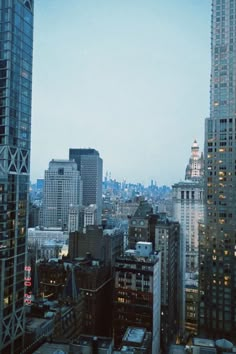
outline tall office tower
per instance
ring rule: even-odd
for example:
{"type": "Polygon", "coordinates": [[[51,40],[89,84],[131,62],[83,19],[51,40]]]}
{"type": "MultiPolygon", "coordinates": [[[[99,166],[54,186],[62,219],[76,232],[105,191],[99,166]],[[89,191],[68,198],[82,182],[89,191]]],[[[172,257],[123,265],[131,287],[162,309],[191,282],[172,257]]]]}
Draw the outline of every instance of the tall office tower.
{"type": "Polygon", "coordinates": [[[199,153],[199,147],[195,139],[191,149],[191,156],[188,164],[186,168],[185,181],[176,183],[172,187],[173,216],[180,224],[181,238],[185,244],[186,262],[186,271],[189,272],[198,271],[198,249],[199,245],[198,228],[198,223],[203,220],[204,209],[203,190],[203,155],[199,153]]]}
{"type": "Polygon", "coordinates": [[[202,224],[202,234],[200,252],[200,286],[201,292],[200,315],[200,329],[212,337],[220,336],[235,341],[236,335],[236,208],[236,64],[236,15],[236,0],[212,0],[211,35],[211,73],[210,96],[210,118],[206,119],[205,136],[205,228],[202,224]]]}
{"type": "Polygon", "coordinates": [[[79,170],[78,172],[76,163],[68,160],[52,160],[49,164],[49,168],[45,172],[45,179],[43,195],[42,216],[42,226],[49,227],[60,227],[64,229],[68,229],[69,213],[71,205],[77,206],[81,205],[82,189],[82,185],[79,170]]]}
{"type": "Polygon", "coordinates": [[[0,126],[0,353],[18,353],[22,348],[24,328],[24,271],[26,256],[26,247],[28,220],[28,202],[30,155],[31,106],[32,72],[33,19],[33,0],[1,0],[0,5],[0,126]]]}
{"type": "Polygon", "coordinates": [[[117,257],[115,265],[115,284],[114,295],[113,318],[113,326],[115,345],[117,347],[121,346],[122,339],[128,327],[141,327],[152,333],[152,353],[159,353],[160,347],[160,301],[161,255],[157,252],[153,252],[153,247],[151,242],[137,242],[135,250],[127,250],[124,256],[117,257]]]}
{"type": "Polygon", "coordinates": [[[103,160],[99,157],[99,152],[94,149],[78,149],[71,148],[69,151],[69,159],[74,160],[77,164],[79,172],[80,171],[83,184],[83,205],[88,206],[92,204],[96,204],[97,208],[97,215],[96,220],[97,224],[101,224],[102,204],[102,184],[103,164],[103,160]]]}

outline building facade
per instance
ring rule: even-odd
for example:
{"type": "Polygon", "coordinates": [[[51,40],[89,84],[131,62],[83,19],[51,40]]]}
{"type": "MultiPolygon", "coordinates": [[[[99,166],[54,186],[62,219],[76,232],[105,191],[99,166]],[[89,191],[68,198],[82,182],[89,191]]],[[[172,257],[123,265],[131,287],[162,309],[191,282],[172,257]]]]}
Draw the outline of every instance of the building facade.
{"type": "Polygon", "coordinates": [[[42,217],[41,225],[45,227],[60,227],[63,229],[68,229],[69,215],[71,206],[79,206],[82,202],[82,184],[79,171],[78,172],[76,163],[68,160],[52,160],[49,164],[49,168],[45,172],[45,180],[43,194],[42,217]]]}
{"type": "Polygon", "coordinates": [[[186,273],[185,278],[185,329],[187,333],[190,333],[196,335],[198,334],[198,318],[199,300],[198,279],[198,273],[186,273]]]}
{"type": "Polygon", "coordinates": [[[140,201],[139,205],[134,214],[134,215],[129,217],[128,241],[129,248],[135,248],[137,242],[141,241],[145,241],[152,242],[154,248],[155,244],[155,227],[157,216],[153,214],[153,208],[148,202],[144,200],[145,201],[140,201]]]}
{"type": "Polygon", "coordinates": [[[105,336],[112,336],[112,285],[113,285],[110,266],[105,265],[104,262],[90,258],[88,259],[81,259],[75,266],[75,281],[80,292],[84,297],[85,314],[83,326],[83,333],[88,335],[105,336]]]}
{"type": "Polygon", "coordinates": [[[141,201],[134,215],[129,218],[128,243],[130,248],[135,248],[137,243],[141,241],[147,242],[151,242],[154,250],[161,252],[161,314],[161,343],[162,349],[166,350],[169,343],[184,327],[184,252],[184,246],[183,241],[180,235],[180,223],[169,220],[166,213],[161,213],[153,214],[153,210],[150,204],[146,201],[141,201]]]}
{"type": "Polygon", "coordinates": [[[113,325],[115,345],[118,349],[121,345],[123,336],[129,326],[143,328],[152,333],[152,353],[159,353],[160,347],[160,297],[161,291],[160,287],[161,267],[161,255],[153,251],[152,243],[148,242],[138,242],[136,245],[136,250],[127,250],[124,256],[117,258],[115,266],[115,281],[113,315],[113,325]]]}
{"type": "Polygon", "coordinates": [[[97,225],[97,206],[95,205],[89,205],[89,206],[84,208],[84,222],[83,226],[85,227],[89,225],[97,225]]]}
{"type": "Polygon", "coordinates": [[[172,186],[173,214],[173,218],[179,221],[180,225],[180,229],[184,244],[185,250],[186,272],[198,271],[199,238],[198,231],[199,221],[203,221],[204,211],[203,184],[201,181],[192,181],[186,180],[186,181],[177,183],[172,186]]]}
{"type": "Polygon", "coordinates": [[[172,343],[175,339],[178,333],[182,331],[184,324],[184,293],[183,254],[182,249],[183,251],[180,234],[180,226],[178,222],[169,221],[167,217],[166,218],[164,213],[161,218],[157,222],[155,228],[155,250],[161,252],[161,346],[165,353],[170,342],[172,343]]]}
{"type": "Polygon", "coordinates": [[[24,272],[25,267],[28,220],[29,176],[30,158],[31,112],[32,70],[33,20],[33,0],[13,0],[9,1],[0,1],[0,31],[1,35],[0,44],[0,353],[17,353],[22,349],[24,329],[24,272]]]}
{"type": "Polygon", "coordinates": [[[73,160],[77,163],[78,169],[80,172],[83,183],[83,205],[86,207],[92,204],[95,204],[97,208],[97,213],[96,222],[99,226],[101,224],[102,204],[102,185],[103,165],[103,161],[99,155],[99,152],[94,149],[82,149],[71,148],[69,151],[69,159],[73,160]]]}
{"type": "Polygon", "coordinates": [[[204,210],[203,185],[204,162],[203,158],[203,154],[199,152],[199,145],[195,139],[191,147],[191,155],[186,168],[185,181],[177,183],[172,186],[173,217],[173,218],[180,223],[181,239],[182,237],[185,247],[185,263],[187,272],[198,271],[198,265],[199,242],[198,227],[198,223],[203,220],[204,210]]]}
{"type": "Polygon", "coordinates": [[[102,226],[92,225],[88,225],[87,227],[79,230],[80,231],[71,232],[69,236],[69,255],[71,260],[80,257],[84,257],[89,256],[93,258],[108,262],[109,260],[110,251],[109,246],[105,239],[103,234],[103,230],[102,226]]]}
{"type": "Polygon", "coordinates": [[[68,231],[70,232],[74,232],[78,230],[80,225],[80,220],[81,210],[83,208],[79,205],[70,205],[69,207],[68,224],[68,231]]]}
{"type": "Polygon", "coordinates": [[[236,334],[236,254],[235,248],[236,240],[236,120],[235,114],[236,110],[236,33],[235,29],[236,23],[236,2],[231,0],[212,0],[211,35],[211,72],[210,95],[210,118],[206,119],[205,132],[205,223],[202,227],[202,235],[200,249],[200,287],[201,291],[200,312],[200,330],[213,338],[219,335],[235,342],[236,334]]]}

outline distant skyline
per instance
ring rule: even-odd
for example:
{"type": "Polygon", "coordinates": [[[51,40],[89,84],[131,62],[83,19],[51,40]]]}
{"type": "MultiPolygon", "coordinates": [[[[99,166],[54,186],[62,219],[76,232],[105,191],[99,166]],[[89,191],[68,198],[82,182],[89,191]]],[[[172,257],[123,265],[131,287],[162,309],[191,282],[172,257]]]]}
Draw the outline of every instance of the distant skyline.
{"type": "Polygon", "coordinates": [[[181,0],[73,0],[69,2],[62,0],[38,0],[35,5],[34,54],[32,129],[31,181],[42,178],[50,160],[69,157],[69,148],[90,147],[97,149],[103,159],[103,172],[110,171],[113,178],[135,183],[140,182],[146,185],[153,179],[160,185],[170,185],[184,179],[185,171],[191,152],[191,145],[196,138],[203,152],[204,121],[209,115],[210,51],[210,27],[211,1],[181,0]]]}

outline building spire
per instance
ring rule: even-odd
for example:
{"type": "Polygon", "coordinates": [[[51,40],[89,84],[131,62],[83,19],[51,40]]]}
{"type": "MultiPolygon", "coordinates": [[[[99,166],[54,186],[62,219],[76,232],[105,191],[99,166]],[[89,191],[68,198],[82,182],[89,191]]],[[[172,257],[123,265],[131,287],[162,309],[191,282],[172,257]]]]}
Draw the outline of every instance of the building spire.
{"type": "Polygon", "coordinates": [[[186,180],[201,180],[203,176],[203,155],[199,153],[199,146],[196,139],[195,139],[191,147],[191,156],[189,160],[189,162],[186,168],[185,179],[186,180]]]}

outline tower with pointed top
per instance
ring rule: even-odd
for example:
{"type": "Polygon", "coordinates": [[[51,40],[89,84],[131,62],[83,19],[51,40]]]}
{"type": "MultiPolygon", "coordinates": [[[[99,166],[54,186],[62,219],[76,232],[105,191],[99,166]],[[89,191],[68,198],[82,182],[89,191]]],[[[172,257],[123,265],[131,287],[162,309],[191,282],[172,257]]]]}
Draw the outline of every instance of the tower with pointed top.
{"type": "MultiPolygon", "coordinates": [[[[186,273],[197,273],[199,268],[199,222],[202,221],[204,213],[203,194],[203,154],[199,152],[199,145],[195,139],[191,147],[191,155],[188,164],[186,168],[185,181],[177,183],[172,186],[173,214],[174,219],[180,222],[181,244],[183,259],[181,259],[181,264],[183,264],[183,281],[185,284],[185,279],[186,273]]],[[[188,331],[197,331],[198,327],[198,319],[192,316],[193,302],[188,300],[188,291],[185,291],[186,296],[185,309],[185,329],[188,331]]]]}
{"type": "Polygon", "coordinates": [[[191,155],[186,168],[185,181],[177,183],[172,186],[173,190],[173,210],[174,218],[180,222],[182,237],[184,243],[186,258],[186,271],[189,272],[198,271],[198,222],[203,219],[203,165],[204,167],[203,158],[203,154],[199,152],[199,145],[195,139],[191,147],[191,155]]]}
{"type": "Polygon", "coordinates": [[[202,152],[200,155],[199,150],[199,146],[196,140],[197,139],[195,139],[191,147],[191,158],[190,156],[189,162],[186,168],[185,179],[186,180],[191,180],[193,181],[200,180],[203,178],[204,168],[204,161],[202,152]]]}

